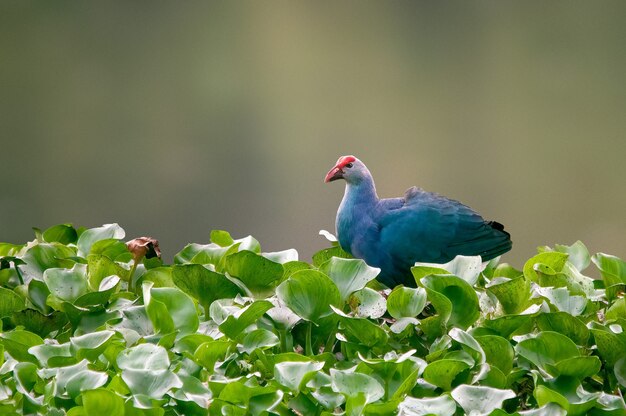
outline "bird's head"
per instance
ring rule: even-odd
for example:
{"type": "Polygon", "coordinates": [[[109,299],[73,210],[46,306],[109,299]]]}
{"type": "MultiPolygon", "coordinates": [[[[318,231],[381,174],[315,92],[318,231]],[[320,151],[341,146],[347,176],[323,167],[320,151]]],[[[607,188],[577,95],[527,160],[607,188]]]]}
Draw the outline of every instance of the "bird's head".
{"type": "Polygon", "coordinates": [[[343,156],[339,158],[336,164],[327,174],[325,178],[325,182],[330,182],[338,179],[342,179],[351,184],[359,183],[362,179],[368,176],[369,172],[364,164],[354,156],[349,155],[347,156],[343,156]]]}

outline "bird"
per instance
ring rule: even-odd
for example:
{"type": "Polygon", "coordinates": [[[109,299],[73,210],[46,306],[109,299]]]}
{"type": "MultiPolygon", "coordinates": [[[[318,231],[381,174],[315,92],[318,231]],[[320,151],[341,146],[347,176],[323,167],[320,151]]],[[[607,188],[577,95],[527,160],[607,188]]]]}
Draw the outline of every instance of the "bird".
{"type": "Polygon", "coordinates": [[[510,235],[499,222],[485,220],[475,211],[460,202],[417,187],[410,187],[402,197],[382,199],[378,197],[373,177],[364,163],[353,155],[341,156],[325,178],[326,183],[342,179],[346,181],[345,192],[337,212],[336,221],[337,238],[341,248],[354,257],[363,259],[368,265],[382,269],[376,279],[390,288],[400,285],[415,287],[416,283],[410,270],[417,262],[444,264],[450,261],[458,255],[473,256],[480,255],[483,261],[488,261],[509,251],[513,247],[510,235]]]}

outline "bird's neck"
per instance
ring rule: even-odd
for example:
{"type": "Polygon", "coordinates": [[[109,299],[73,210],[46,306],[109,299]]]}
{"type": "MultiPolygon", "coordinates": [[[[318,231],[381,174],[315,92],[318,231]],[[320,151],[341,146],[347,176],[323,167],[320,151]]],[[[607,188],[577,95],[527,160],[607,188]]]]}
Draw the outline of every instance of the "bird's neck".
{"type": "Polygon", "coordinates": [[[336,223],[337,233],[341,247],[353,255],[356,255],[352,251],[352,243],[362,227],[360,226],[362,222],[368,222],[378,201],[378,198],[373,180],[370,177],[358,183],[347,183],[344,195],[337,214],[336,223]]]}
{"type": "Polygon", "coordinates": [[[353,183],[346,183],[345,191],[342,203],[345,203],[352,206],[367,204],[374,204],[378,201],[378,197],[373,179],[370,177],[362,178],[359,182],[353,183]]]}

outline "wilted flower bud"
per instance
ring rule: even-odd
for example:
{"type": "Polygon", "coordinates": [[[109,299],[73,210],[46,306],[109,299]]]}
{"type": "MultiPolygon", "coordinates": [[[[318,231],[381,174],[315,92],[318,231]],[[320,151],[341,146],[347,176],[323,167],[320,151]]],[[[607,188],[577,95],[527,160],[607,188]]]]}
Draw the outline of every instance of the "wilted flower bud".
{"type": "Polygon", "coordinates": [[[133,255],[135,261],[137,262],[141,261],[144,257],[149,259],[156,257],[161,258],[161,254],[158,240],[151,237],[141,237],[128,241],[126,244],[129,250],[133,255]]]}

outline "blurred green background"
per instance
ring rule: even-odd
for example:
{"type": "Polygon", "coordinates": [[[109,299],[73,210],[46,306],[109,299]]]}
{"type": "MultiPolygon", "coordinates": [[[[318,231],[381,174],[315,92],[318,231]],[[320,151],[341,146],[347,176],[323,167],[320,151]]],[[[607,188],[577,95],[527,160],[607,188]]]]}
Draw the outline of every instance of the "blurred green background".
{"type": "Polygon", "coordinates": [[[296,247],[304,260],[327,243],[316,233],[321,229],[334,230],[334,217],[343,192],[343,183],[323,184],[323,177],[341,154],[356,154],[371,168],[381,197],[399,196],[412,184],[465,202],[489,219],[499,220],[513,234],[514,250],[504,258],[518,266],[541,245],[583,240],[590,249],[626,257],[626,2],[531,1],[341,2],[320,1],[214,2],[91,2],[3,0],[0,4],[0,139],[2,191],[0,195],[0,241],[19,243],[32,239],[31,226],[44,228],[64,221],[91,227],[118,221],[130,238],[146,234],[158,238],[167,259],[189,242],[207,242],[210,229],[227,229],[237,237],[253,234],[267,251],[296,247]]]}

